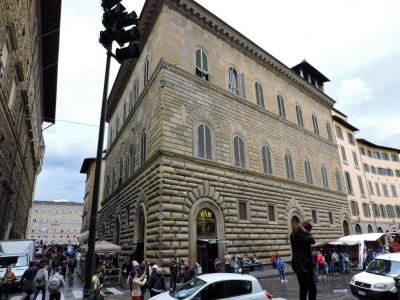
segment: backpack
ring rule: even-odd
[[[35,278],[36,280],[35,279],[36,283],[36,286],[40,287],[45,286],[46,279],[45,277],[44,270],[42,269],[40,270],[39,270]]]
[[[50,278],[48,285],[48,289],[50,293],[50,294],[54,294],[59,292],[60,286],[60,281],[58,277],[56,276],[54,276]]]

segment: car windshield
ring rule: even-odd
[[[380,259],[374,259],[369,265],[367,269],[368,274],[369,273],[376,274],[391,277],[396,277],[400,275],[400,262],[388,260]]]
[[[176,299],[184,299],[191,296],[192,295],[198,290],[206,284],[206,282],[198,278],[194,278],[181,286],[174,291],[170,291],[170,296]]]
[[[12,267],[20,267],[27,266],[28,264],[28,260],[26,255],[22,255],[24,256],[14,256],[0,257],[0,266],[1,268]]]

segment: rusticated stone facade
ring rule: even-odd
[[[289,235],[291,221],[312,220],[314,224],[314,234],[319,242],[334,239],[343,235],[343,221],[350,222],[346,193],[339,191],[336,172],[342,174],[335,138],[327,132],[332,125],[330,110],[334,101],[295,72],[282,64],[261,49],[254,50],[255,45],[192,1],[166,1],[162,2],[146,1],[139,25],[143,38],[141,58],[122,64],[109,98],[108,121],[110,125],[107,154],[105,158],[105,189],[99,223],[99,236],[122,246],[122,257],[136,251],[138,257],[146,257],[164,266],[172,256],[201,261],[205,258],[223,257],[225,250],[232,254],[254,253],[265,262],[272,252],[279,251],[286,259],[290,257]],[[208,53],[209,76],[207,80],[196,75],[194,54],[199,45]],[[232,66],[244,72],[240,95],[232,94],[228,89],[227,69]],[[205,125],[209,129],[207,159],[199,151],[199,127]],[[257,105],[254,87],[255,81],[263,83],[265,106]],[[277,93],[285,98],[286,117],[278,116]],[[303,127],[296,124],[296,105],[301,106],[303,113]],[[312,178],[308,183],[304,169],[305,160],[310,162]],[[234,144],[239,136],[242,142],[240,166],[238,166],[238,152]],[[320,130],[315,134],[312,129],[312,114],[320,121]],[[263,158],[263,146],[268,148],[270,155],[267,170]],[[290,156],[293,167],[291,177],[285,159]],[[324,180],[321,170],[326,170]],[[230,34],[236,38],[226,38]],[[343,184],[341,175],[338,180]]]
[[[61,0],[40,1],[36,0],[1,0],[0,5],[0,240],[11,238],[25,238],[29,210],[32,205],[34,189],[37,175],[41,171],[45,146],[41,126],[44,121],[54,122],[55,114],[59,31]]]

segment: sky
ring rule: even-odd
[[[374,143],[392,147],[400,148],[400,0],[303,0],[250,0],[246,1],[230,0],[198,0],[199,3],[291,68],[305,58],[332,81],[325,85],[325,92],[337,101],[335,107],[349,116],[349,122],[361,130],[356,137],[367,139]],[[44,131],[46,146],[44,165],[36,184],[35,200],[49,200],[64,199],[83,202],[86,175],[79,173],[84,158],[96,156],[99,119],[106,57],[105,51],[98,42],[99,31],[103,30],[101,22],[102,11],[98,1],[86,0],[63,0],[61,22],[56,123]],[[134,10],[139,14],[145,1],[123,0],[123,4],[129,11]],[[118,70],[118,63],[112,62],[110,88]]]

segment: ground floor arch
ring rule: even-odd
[[[225,251],[225,225],[223,215],[218,205],[213,201],[206,198],[198,200],[193,204],[189,214],[189,256],[192,262],[197,261],[202,267],[204,272],[213,272],[213,262],[217,257],[221,258],[224,257]]]
[[[358,224],[356,224],[355,227],[355,233],[358,234],[362,234],[362,229],[360,225]]]
[[[369,233],[373,233],[373,229],[371,225],[369,223],[367,228],[368,232]]]
[[[345,236],[350,235],[349,224],[347,220],[344,220],[343,223],[343,232]]]
[[[135,259],[140,262],[141,261],[145,259],[146,255],[146,238],[145,240],[146,234],[146,227],[147,221],[146,208],[142,203],[138,208],[136,214],[135,222],[134,227],[134,251]]]
[[[378,227],[377,230],[378,233],[383,233],[383,229],[380,227]]]

